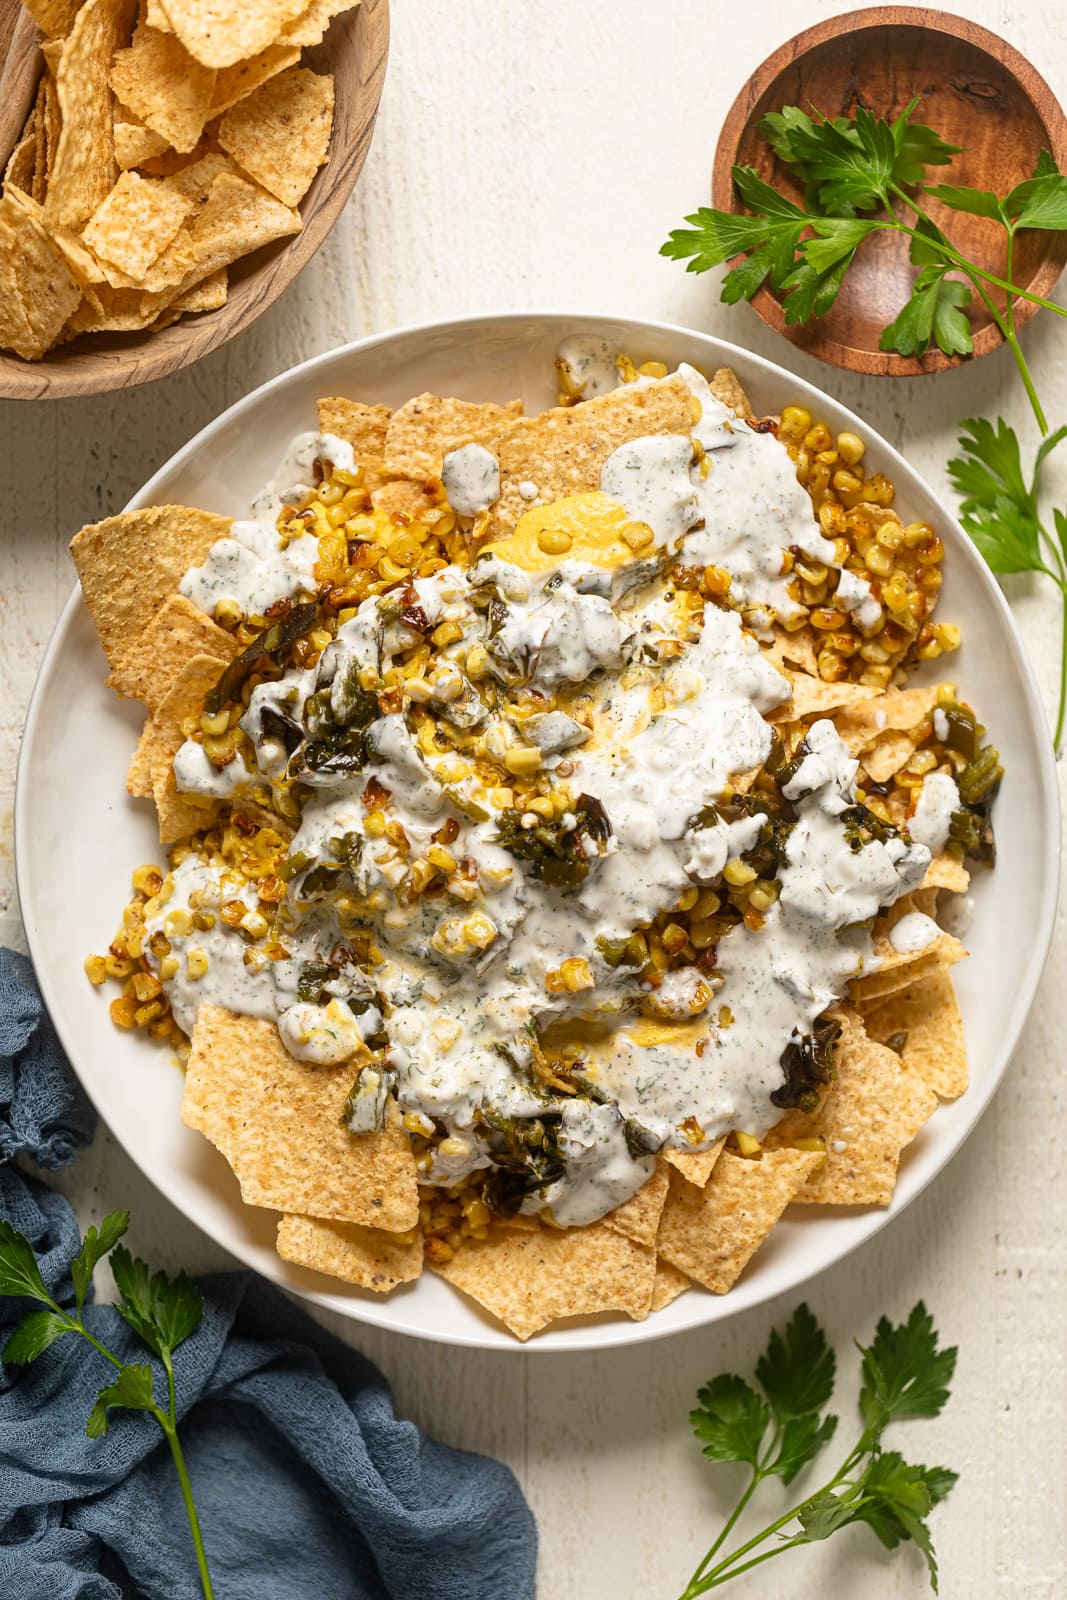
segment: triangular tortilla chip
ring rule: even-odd
[[[139,22],[129,47],[116,52],[110,81],[119,100],[180,153],[190,152],[196,147],[210,114],[217,75],[194,59],[175,36]]]
[[[173,29],[196,59],[208,67],[223,68],[253,56],[274,41],[286,24],[306,10],[306,0],[257,0],[251,5],[248,0],[165,0],[165,11]]]
[[[863,1013],[866,1031],[875,1042],[883,1043],[901,1034],[906,1035],[900,1055],[905,1067],[919,1075],[929,1088],[942,1098],[951,1099],[963,1094],[968,1085],[968,1069],[963,1024],[950,973],[945,967],[939,967],[926,977],[909,985]]]
[[[667,1195],[669,1176],[668,1168],[658,1163],[652,1175],[641,1189],[627,1201],[605,1216],[603,1220],[611,1228],[638,1243],[650,1246],[655,1244],[660,1214]]]
[[[217,132],[218,142],[246,172],[285,205],[296,207],[306,193],[318,168],[326,162],[333,120],[334,84],[331,75],[320,75],[299,66],[273,76],[244,97],[223,116]]]
[[[113,150],[112,103],[109,74],[114,51],[128,40],[136,7],[135,0],[84,0],[75,18],[55,76],[62,123],[45,202],[48,221],[77,229],[101,204],[119,176]]]
[[[398,1285],[418,1278],[423,1270],[424,1255],[422,1236],[417,1232],[399,1234],[346,1222],[286,1214],[278,1225],[277,1253],[287,1261],[380,1293],[388,1293]]]
[[[409,1138],[395,1114],[380,1134],[353,1135],[343,1121],[343,1107],[354,1076],[352,1065],[315,1066],[299,1062],[288,1054],[273,1023],[236,1015],[216,1006],[202,1005],[198,1014],[186,1076],[181,1120],[214,1142],[234,1170],[244,1202],[302,1216],[325,1217],[401,1233],[414,1227],[419,1219],[416,1171]]]
[[[155,710],[169,691],[178,675],[194,656],[203,654],[228,663],[241,650],[237,640],[180,593],[174,593],[166,601],[129,648],[118,660],[106,683],[121,695],[142,701],[151,711]]]
[[[328,433],[349,443],[358,459],[363,456],[382,457],[392,410],[388,406],[367,404],[342,397],[334,396],[318,400],[318,424],[321,433]]]
[[[139,746],[136,759],[149,761],[152,773],[152,792],[157,808],[161,844],[172,844],[211,825],[219,813],[219,803],[201,795],[178,794],[173,762],[186,737],[182,725],[186,719],[200,713],[205,696],[218,680],[226,665],[224,660],[201,654],[188,660],[156,708]]]
[[[710,1177],[725,1143],[725,1138],[721,1138],[702,1151],[675,1149],[667,1149],[663,1151],[664,1159],[689,1182],[700,1188],[704,1187]]]
[[[398,476],[417,479],[440,476],[444,457],[449,451],[467,443],[484,441],[510,419],[522,415],[522,401],[514,400],[503,406],[488,402],[472,402],[425,393],[408,401],[391,415],[383,451],[386,470]]]

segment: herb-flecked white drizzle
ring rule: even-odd
[[[732,1129],[762,1135],[781,1115],[770,1096],[783,1085],[782,1050],[805,1036],[851,978],[875,964],[867,922],[921,881],[931,856],[926,844],[899,834],[860,845],[849,825],[857,766],[829,721],[816,722],[783,792],[794,817],[774,903],[757,933],[741,922],[719,941],[714,970],[671,970],[656,988],[602,953],[696,887],[721,885],[724,866],[756,843],[762,819],[730,812],[730,779],[764,765],[772,748],[768,713],[791,693],[735,610],[689,610],[673,588],[663,557],[726,568],[752,628],[796,610],[782,578],[783,551],[793,545],[824,564],[834,561],[784,449],[715,400],[699,372],[679,368],[701,408],[693,435],[636,439],[605,461],[600,489],[653,531],[653,547],[620,567],[563,559],[535,574],[492,555],[411,583],[427,628],[452,621],[463,636],[437,652],[428,711],[474,732],[486,760],[519,746],[539,748],[543,772],[599,806],[604,825],[567,813],[560,827],[589,867],[582,881],[553,887],[502,841],[500,812],[477,776],[454,777],[451,754],[419,743],[410,708],[364,721],[359,771],[301,770],[307,796],[290,857],[306,864],[292,877],[277,929],[290,959],[248,963],[239,933],[217,922],[204,978],[190,978],[186,955],[205,935],[168,933],[179,971],[165,983],[177,1021],[188,1030],[202,1001],[277,1020],[285,1045],[296,1058],[359,1067],[351,1111],[354,1132],[378,1125],[389,1092],[433,1141],[422,1181],[450,1184],[499,1159],[509,1128],[552,1127],[552,1161],[531,1165],[521,1206],[574,1226],[600,1217],[640,1189],[662,1147],[702,1148]],[[324,696],[335,728],[368,718],[360,672],[383,672],[422,638],[388,595],[367,599],[314,666],[257,686],[241,725],[255,748],[255,769],[215,770],[191,740],[175,760],[180,789],[268,797],[296,759],[279,726],[309,737]],[[224,595],[251,613],[278,597],[313,596],[310,552],[280,548],[273,520],[318,455],[351,469],[351,451],[339,440],[304,435],[252,512],[182,583],[183,592],[209,613]],[[425,855],[446,823],[456,869],[433,898],[400,895],[408,864],[387,838],[367,832],[369,778],[389,819],[401,823],[413,857]],[[470,445],[446,458],[444,480],[464,517],[485,509],[500,489],[493,456]],[[228,894],[222,869],[186,858],[150,934],[179,907],[211,907]],[[562,1094],[537,1073],[541,1041],[562,1037],[581,1041],[580,1092]],[[613,359],[600,345],[571,342],[565,358],[593,394],[617,383]],[[340,958],[353,899],[385,959],[367,968]],[[937,849],[952,798],[933,792],[917,829]],[[486,686],[542,696],[543,713],[518,721]],[[594,985],[569,993],[551,980],[566,959],[586,961]],[[487,651],[490,677],[475,684],[462,669],[472,643]],[[302,977],[313,967],[331,972],[313,997]],[[324,862],[344,893],[314,886]],[[850,603],[874,627],[868,598],[857,590]],[[917,923],[899,937],[926,940]]]

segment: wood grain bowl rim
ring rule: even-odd
[[[226,304],[217,310],[178,320],[167,329],[112,337],[123,342],[113,345],[71,343],[30,364],[9,352],[0,352],[0,398],[27,400],[54,399],[116,391],[159,379],[192,365],[249,327],[291,284],[323,244],[346,203],[363,168],[370,145],[383,86],[389,46],[389,0],[363,0],[356,10],[335,20],[347,27],[335,40],[350,62],[335,66],[334,72],[349,71],[356,85],[352,99],[354,113],[350,139],[345,147],[336,146],[336,128],[328,162],[319,170],[301,206],[305,223],[299,235],[274,243],[233,265],[255,264],[237,282]],[[331,46],[329,32],[323,45],[314,47],[305,59],[314,63],[315,52]]]
[[[797,34],[768,56],[743,85],[725,118],[714,155],[711,203],[720,210],[740,211],[732,180],[732,168],[755,107],[781,74],[804,55],[845,33],[857,33],[890,27],[920,28],[966,41],[994,61],[1016,81],[1042,123],[1052,155],[1062,170],[1067,164],[1067,116],[1043,77],[1018,49],[984,26],[948,12],[905,6],[887,6],[836,14]],[[948,356],[935,348],[920,359],[848,345],[808,325],[787,325],[777,298],[763,286],[749,303],[766,324],[811,356],[842,368],[880,376],[919,376],[948,370],[997,349],[1004,341],[992,323],[975,333],[973,356]],[[1027,289],[1047,298],[1067,264],[1067,234],[1055,234]],[[1016,327],[1023,325],[1040,307],[1025,300],[1016,305]]]

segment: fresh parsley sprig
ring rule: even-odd
[[[1043,439],[1026,482],[1017,437],[1005,423],[967,422],[949,473],[963,498],[961,522],[994,573],[1033,571],[1054,581],[1061,594],[1061,659],[1054,743],[1058,752],[1067,714],[1067,512],[1054,509],[1052,536],[1038,511],[1038,482],[1043,461],[1064,435],[1063,428],[1052,433],[1016,331],[1016,302],[1026,299],[1064,318],[1067,309],[1013,282],[1016,238],[1027,230],[1067,231],[1067,179],[1046,150],[1041,152],[1032,175],[1003,196],[970,186],[926,182],[928,168],[947,166],[961,151],[927,126],[912,120],[918,99],[892,122],[859,105],[854,117],[821,118],[793,105],[764,116],[758,128],[779,159],[804,186],[801,206],[761,179],[753,167],[735,166],[732,175],[747,215],[702,208],[685,219],[690,227],[674,230],[660,251],[698,273],[743,256],[723,277],[719,295],[728,304],[751,298],[765,282],[780,298],[786,323],[793,324],[823,316],[831,309],[860,248],[874,233],[892,231],[908,236],[910,259],[917,269],[908,300],[880,336],[881,349],[921,358],[933,345],[952,357],[974,353],[967,309],[977,295],[1012,354]],[[1003,228],[1005,265],[1003,278],[962,255],[925,207],[929,197],[950,211],[984,217]],[[1003,308],[991,297],[993,288],[1004,292]]]
[[[937,1416],[946,1403],[957,1357],[956,1348],[941,1349],[931,1316],[920,1301],[905,1322],[895,1327],[883,1316],[870,1346],[857,1345],[862,1358],[861,1435],[839,1469],[824,1485],[723,1557],[722,1548],[762,1482],[776,1476],[788,1485],[834,1436],[838,1418],[825,1413],[834,1389],[835,1358],[806,1303],[799,1306],[783,1332],[774,1331],[756,1369],[757,1388],[733,1374],[723,1374],[701,1389],[690,1421],[710,1461],[746,1465],[750,1478],[735,1507],[680,1598],[692,1600],[786,1551],[819,1541],[853,1524],[866,1524],[888,1550],[908,1541],[917,1545],[925,1558],[932,1588],[937,1591],[938,1569],[927,1520],[930,1512],[951,1490],[958,1475],[947,1469],[907,1463],[899,1452],[882,1449],[882,1434],[894,1420]]]
[[[28,1313],[7,1340],[1,1355],[8,1365],[30,1364],[61,1338],[77,1333],[117,1371],[115,1379],[101,1388],[85,1426],[90,1438],[100,1438],[108,1431],[110,1410],[122,1409],[147,1412],[156,1420],[168,1443],[180,1483],[205,1600],[212,1600],[213,1590],[189,1476],[178,1433],[173,1356],[178,1347],[195,1332],[202,1319],[204,1301],[184,1272],[172,1280],[161,1272],[154,1273],[119,1242],[129,1226],[129,1212],[109,1213],[98,1228],[90,1226],[70,1270],[76,1299],[73,1311],[65,1310],[48,1294],[30,1242],[6,1221],[0,1220],[0,1296],[27,1298],[39,1303],[42,1309]],[[120,1297],[115,1309],[162,1364],[166,1380],[166,1405],[157,1402],[155,1379],[150,1365],[125,1362],[102,1344],[84,1324],[84,1306],[96,1266],[108,1255]]]

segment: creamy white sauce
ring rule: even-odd
[[[941,931],[937,923],[927,915],[919,912],[910,912],[901,917],[895,924],[889,934],[889,942],[897,953],[912,953],[926,948],[938,938]]]
[[[611,391],[619,385],[618,348],[602,337],[583,334],[572,334],[560,342],[556,358],[567,370],[572,382],[578,389],[581,400],[586,400]]]
[[[290,540],[283,549],[277,530],[251,521],[235,521],[228,537],[215,541],[204,563],[183,575],[179,591],[201,610],[212,616],[221,599],[236,603],[246,615],[264,615],[269,607],[281,600],[315,593],[313,569],[318,556],[318,539],[309,533]]]
[[[500,497],[500,473],[498,459],[482,445],[470,442],[446,454],[444,458],[441,479],[449,504],[458,516],[473,517],[486,510]]]
[[[933,856],[938,854],[944,847],[948,839],[952,814],[961,807],[958,785],[950,774],[932,772],[925,778],[914,813],[908,820],[907,826],[912,839],[927,846]]]

